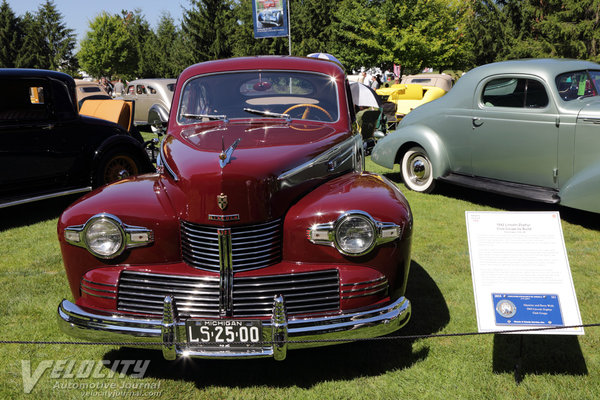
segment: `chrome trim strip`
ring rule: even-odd
[[[227,316],[232,316],[233,310],[232,291],[233,293],[233,276],[232,253],[232,245],[231,228],[221,228],[217,230],[218,235],[219,251],[220,277],[220,299],[219,312],[222,317]]]
[[[382,288],[366,292],[361,294],[351,295],[346,296],[342,295],[341,298],[344,299],[350,299],[364,297],[371,296],[380,293],[384,293],[387,291],[388,287],[387,286]]]
[[[99,295],[91,293],[87,291],[82,288],[79,289],[84,293],[88,294],[88,295],[100,298],[115,300],[116,300],[116,292],[114,297]]]
[[[116,284],[112,284],[97,282],[91,281],[85,278],[82,278],[81,280],[88,283],[96,285],[112,287],[114,287],[116,291],[116,289],[118,285]]]
[[[383,276],[382,277],[375,279],[367,281],[352,283],[345,283],[341,284],[342,287],[347,286],[354,286],[365,285],[382,281],[387,281],[387,278]]]
[[[388,286],[388,283],[386,278],[385,282],[382,282],[376,285],[373,285],[362,288],[358,288],[347,290],[342,290],[341,293],[350,293],[363,291],[367,290],[371,290],[377,288],[385,286]]]
[[[164,137],[160,145],[160,151],[159,156],[157,159],[157,170],[159,166],[160,167],[163,167],[168,173],[175,182],[179,181],[179,179],[170,166],[166,161],[164,155],[164,145],[166,137],[167,136]]]
[[[290,170],[283,173],[277,178],[280,188],[288,187],[292,187],[311,179],[326,178],[345,171],[355,170],[355,158],[350,157],[357,151],[356,141],[357,135],[355,135],[312,159]],[[352,165],[347,165],[348,160],[352,159]]]
[[[81,288],[85,288],[93,291],[106,293],[110,293],[115,295],[116,297],[117,291],[115,287],[115,290],[97,289],[85,284],[86,283],[81,283]]]
[[[411,314],[411,303],[403,296],[394,301],[379,308],[367,311],[353,312],[330,316],[311,318],[287,319],[288,340],[295,343],[287,343],[287,349],[308,348],[336,344],[331,342],[309,342],[330,339],[340,339],[349,340],[382,336],[398,330],[408,322]],[[164,309],[162,319],[151,319],[127,316],[84,309],[64,299],[58,306],[57,317],[60,329],[68,335],[89,341],[115,342],[158,343],[142,347],[147,348],[163,349],[169,345],[160,345],[168,334],[163,334],[163,327],[166,323],[170,329],[174,324],[176,339],[185,338],[185,321],[178,318],[169,319]],[[175,346],[176,356],[187,356],[197,358],[237,358],[274,357],[273,346],[265,345],[262,349],[252,352],[236,351],[213,351],[184,346]],[[280,326],[266,320],[263,324],[263,339],[272,342],[275,333],[281,332]],[[277,311],[272,318],[281,321],[281,312]],[[165,355],[172,356],[172,351],[169,347]],[[162,306],[168,311],[168,306]]]
[[[10,201],[4,203],[0,203],[0,208],[3,208],[44,200],[65,196],[82,193],[88,192],[92,190],[92,186],[88,186],[83,188],[75,189],[59,192],[31,197],[18,200]]]

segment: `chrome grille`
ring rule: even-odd
[[[267,267],[281,261],[281,247],[282,237],[280,219],[268,223],[231,228],[233,272]],[[223,228],[199,225],[188,222],[181,221],[182,255],[185,262],[192,266],[197,268],[216,272],[220,271],[220,256],[226,256],[219,254],[218,230]]]
[[[200,277],[146,273],[125,270],[121,274],[118,292],[118,310],[148,314],[157,314],[162,315],[163,309],[163,301],[166,295],[170,295],[174,297],[178,312],[183,316],[200,316],[217,317],[219,313],[219,277]]]
[[[321,271],[283,275],[252,277],[240,277],[234,278],[233,291],[233,302],[234,316],[245,317],[267,315],[272,312],[274,296],[279,294],[283,295],[288,314],[320,312],[339,309],[339,279],[337,270],[327,270]]]
[[[283,294],[288,314],[298,314],[338,310],[340,298],[338,270],[333,270],[281,275],[250,277],[234,277],[233,288],[233,317],[267,316],[271,314],[273,305],[273,297],[278,294]],[[164,296],[170,295],[174,296],[178,314],[183,317],[219,317],[219,277],[203,277],[157,274],[124,270],[121,274],[118,293],[118,310],[148,314],[162,315]]]

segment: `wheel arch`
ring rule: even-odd
[[[90,180],[90,184],[94,184],[94,177],[97,172],[103,157],[107,154],[113,151],[120,150],[127,152],[134,156],[137,162],[139,162],[140,174],[154,171],[155,169],[148,157],[144,149],[136,139],[128,136],[112,136],[103,142],[96,150],[93,155],[91,169],[89,178]]]
[[[428,127],[421,125],[411,125],[398,129],[394,135],[398,133],[401,138],[393,148],[395,148],[395,152],[393,160],[393,164],[400,164],[404,155],[410,148],[418,146],[425,150],[432,164],[433,170],[433,175],[434,179],[446,175],[450,170],[450,164],[445,145],[437,133]]]

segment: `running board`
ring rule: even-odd
[[[65,196],[88,192],[92,190],[92,187],[86,187],[82,188],[74,189],[58,192],[55,192],[30,196],[15,197],[7,199],[0,200],[0,208],[2,208],[24,204],[44,200]]]
[[[474,177],[452,173],[438,179],[442,181],[461,186],[517,198],[530,200],[552,204],[556,204],[560,202],[560,198],[558,194],[558,190],[544,187],[530,185],[479,177]]]

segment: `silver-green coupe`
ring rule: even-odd
[[[396,131],[379,140],[372,153],[372,161],[390,169],[399,162],[404,183],[412,190],[431,193],[437,180],[511,196],[549,203],[559,203],[565,206],[600,213],[600,64],[584,61],[561,59],[530,59],[499,62],[478,67],[466,73],[446,96],[413,110],[404,118]]]

